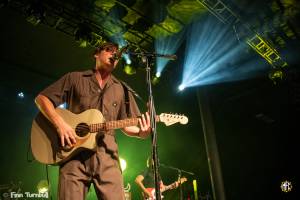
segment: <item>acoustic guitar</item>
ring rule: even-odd
[[[34,158],[41,163],[55,165],[60,164],[70,159],[72,156],[85,149],[95,150],[97,145],[96,142],[97,136],[100,131],[102,133],[108,130],[122,128],[130,126],[138,125],[138,118],[130,118],[121,120],[105,122],[103,115],[98,109],[89,109],[79,114],[75,114],[66,109],[56,108],[57,113],[73,128],[76,134],[76,144],[72,146],[66,145],[62,147],[56,128],[52,124],[40,111],[33,121],[31,132],[31,148]],[[156,117],[156,121],[163,122],[168,126],[178,122],[182,124],[188,123],[188,119],[185,115],[169,114],[163,113]]]

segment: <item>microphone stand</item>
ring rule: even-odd
[[[161,165],[162,167],[172,169],[177,171],[178,172],[179,188],[180,195],[179,198],[181,200],[183,199],[183,194],[181,181],[182,173],[183,172],[187,174],[194,175],[194,173],[187,171],[171,166],[166,165],[162,163],[160,163],[160,167]]]
[[[177,58],[176,55],[166,55],[154,53],[142,52],[144,51],[138,52],[133,52],[125,51],[126,54],[141,56],[142,60],[146,65],[146,79],[149,95],[148,99],[149,105],[149,112],[151,124],[152,132],[152,152],[153,164],[155,187],[155,199],[157,200],[161,200],[160,183],[159,179],[158,164],[157,143],[156,119],[156,113],[154,104],[154,100],[152,91],[151,76],[151,70],[149,62],[149,58],[162,57],[167,59],[171,59],[173,60]]]
[[[154,104],[154,100],[152,91],[151,78],[151,70],[148,57],[154,57],[154,56],[149,54],[141,53],[140,54],[136,53],[135,55],[142,55],[142,60],[146,65],[146,80],[148,88],[149,95],[148,99],[149,105],[149,110],[152,132],[152,150],[153,168],[154,172],[155,190],[155,194],[156,200],[161,200],[161,196],[159,179],[158,164],[157,145],[157,140],[156,121],[156,113]]]

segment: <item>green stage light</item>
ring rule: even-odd
[[[153,85],[157,85],[159,83],[160,79],[159,77],[155,76],[151,79],[153,80],[151,81]]]
[[[131,75],[135,74],[136,73],[136,69],[132,66],[127,64],[127,65],[124,66],[123,70],[126,74]]]
[[[48,182],[47,180],[41,180],[37,185],[37,189],[39,193],[45,193],[49,191],[49,187]]]
[[[269,73],[269,78],[274,82],[272,83],[276,84],[283,79],[283,72],[281,68],[276,68],[272,69]]]
[[[120,156],[119,161],[120,159],[121,170],[124,171],[126,169],[127,165],[126,161],[122,158]]]

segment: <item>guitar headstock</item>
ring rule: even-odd
[[[159,115],[159,119],[162,123],[163,121],[167,127],[168,126],[174,124],[178,122],[181,124],[187,124],[188,122],[188,118],[186,116],[182,115],[174,114],[163,113]]]
[[[183,177],[179,179],[181,180],[177,181],[181,183],[179,184],[181,184],[187,181],[187,178]]]
[[[180,185],[187,181],[187,178],[183,177],[178,180],[179,181],[174,182],[175,186],[176,189],[179,185]]]

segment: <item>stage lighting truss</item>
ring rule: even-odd
[[[233,23],[233,28],[237,35],[239,40],[241,37],[249,46],[266,60],[273,68],[278,67],[282,68],[288,65],[281,57],[277,50],[265,39],[258,33],[254,30],[250,28],[250,27],[247,23],[242,21],[240,17],[236,14],[227,6],[220,0],[198,0],[198,2],[204,6],[210,12],[215,16],[222,22],[225,24],[232,25]],[[242,32],[237,31],[241,30]]]
[[[36,2],[28,5],[25,11],[26,19],[28,22],[36,26],[37,25],[41,23],[45,20],[46,14],[45,10],[43,6],[40,2]]]
[[[255,36],[246,40],[247,44],[251,47],[259,54],[270,64],[275,68],[278,67],[286,67],[288,64],[282,60],[282,59],[276,49],[274,48],[265,40],[259,35],[257,34],[255,34]]]
[[[64,33],[74,37],[80,23],[85,22],[91,28],[91,32],[96,34],[106,40],[109,40],[116,35],[120,35],[132,44],[138,45],[145,50],[153,51],[153,44],[156,38],[162,35],[167,36],[177,33],[197,15],[203,12],[203,6],[190,6],[198,3],[191,0],[191,4],[185,0],[181,0],[170,3],[159,2],[163,9],[162,15],[157,21],[146,14],[151,10],[146,6],[144,1],[129,0],[117,0],[115,1],[107,0],[82,2],[84,1],[44,1],[40,0],[34,1],[38,6],[29,5],[31,1],[14,0],[6,1],[4,0],[0,5],[0,7],[8,6],[13,9],[26,16],[30,22],[36,25],[42,23]],[[170,13],[169,10],[179,9],[183,3],[188,3],[189,11],[180,13],[176,12]],[[100,40],[94,40],[92,35],[92,42],[88,42],[86,39],[82,39],[81,46],[91,45],[93,46],[98,44]],[[181,21],[188,14],[187,21]],[[43,9],[36,9],[33,7],[39,7]],[[149,27],[141,27],[146,24]],[[119,15],[116,18],[115,14]]]
[[[32,5],[20,0],[13,0],[9,2],[10,8],[14,9],[23,14],[24,14],[29,22],[35,25],[42,23],[71,36],[76,38],[76,40],[80,41],[81,46],[91,45],[94,46],[103,40],[107,41],[111,37],[121,33],[123,37],[124,37],[125,32],[135,37],[123,38],[134,44],[138,45],[144,48],[151,47],[154,40],[153,37],[144,32],[139,32],[131,29],[132,25],[121,19],[116,19],[109,15],[110,8],[105,9],[104,7],[100,7],[96,5],[93,9],[93,13],[78,13],[75,6],[61,1],[38,1],[39,5]],[[89,30],[88,31],[84,30],[80,27],[83,24],[87,25]],[[117,3],[114,2],[111,7],[111,9]]]
[[[91,36],[91,32],[92,30],[84,23],[81,24],[80,23],[77,29],[76,29],[74,33],[75,39],[77,41],[79,41],[80,45],[78,46],[82,47],[86,47],[89,42],[90,42],[92,38]]]
[[[79,46],[82,47],[87,47],[87,45],[93,46],[96,47],[100,45],[106,41],[102,36],[92,31],[92,29],[86,24],[85,23],[81,23],[75,31],[74,33],[75,39],[75,40],[79,42]]]
[[[227,23],[227,24],[232,22],[236,20],[238,18],[233,11],[222,2],[223,1],[217,0],[198,0],[198,2],[204,6],[209,12],[215,16],[222,22],[225,24]]]

